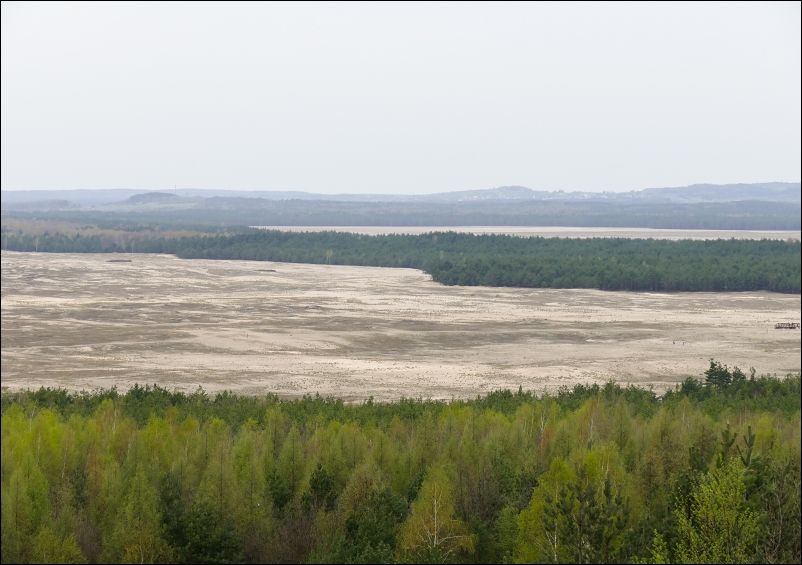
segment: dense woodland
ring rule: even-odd
[[[800,202],[770,202],[754,200],[685,203],[608,201],[603,200],[567,201],[488,200],[455,202],[350,202],[326,200],[271,200],[260,198],[228,197],[214,197],[195,202],[186,202],[176,206],[157,204],[104,206],[98,209],[24,211],[4,209],[7,214],[22,218],[79,222],[103,225],[134,223],[229,226],[256,225],[281,226],[546,226],[770,230],[800,230]]]
[[[478,235],[450,232],[419,235],[388,235],[374,236],[333,232],[298,233],[266,230],[247,230],[232,234],[213,234],[185,237],[165,237],[152,232],[114,232],[110,234],[62,233],[30,233],[8,230],[2,236],[3,248],[7,250],[61,252],[122,252],[171,253],[183,258],[262,260],[307,263],[417,268],[431,274],[434,280],[444,284],[552,288],[596,288],[606,290],[688,291],[736,291],[765,290],[789,293],[800,293],[800,241],[746,240],[669,241],[665,240],[610,238],[577,239]]]
[[[431,562],[650,562],[736,562],[799,563],[800,551],[800,377],[754,377],[712,361],[703,381],[691,379],[659,398],[649,390],[613,385],[580,386],[547,396],[505,391],[468,401],[401,400],[395,403],[348,405],[339,400],[310,397],[296,400],[203,393],[181,394],[154,387],[76,394],[51,389],[2,395],[2,562],[174,562],[197,563],[260,562],[352,563]]]

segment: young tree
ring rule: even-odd
[[[402,556],[418,562],[441,563],[449,562],[457,558],[474,553],[475,536],[470,533],[465,523],[456,517],[454,505],[454,490],[452,482],[442,467],[430,468],[428,474],[413,505],[409,516],[402,526],[399,536],[398,548]]]
[[[297,426],[293,425],[288,433],[280,451],[277,471],[279,479],[271,484],[271,489],[281,481],[286,488],[286,495],[290,500],[294,497],[300,482],[303,477],[305,464],[302,438]],[[274,501],[278,507],[282,507],[281,500],[277,500],[274,494]],[[285,490],[280,492],[284,494]]]
[[[551,463],[549,470],[540,477],[538,486],[533,490],[529,506],[521,512],[518,518],[518,538],[515,546],[514,559],[516,563],[543,562],[558,562],[564,542],[556,524],[545,520],[545,509],[559,494],[564,487],[575,479],[575,472],[572,466],[562,458],[554,458]]]
[[[41,527],[46,525],[50,515],[51,509],[48,493],[49,487],[45,477],[34,460],[33,455],[29,453],[24,456],[21,462],[8,481],[8,485],[4,485],[2,496],[2,557],[4,562],[24,562],[30,559],[29,554],[32,538]]]
[[[31,561],[39,563],[45,563],[64,564],[73,563],[78,564],[87,562],[78,545],[74,537],[71,535],[65,538],[60,538],[49,527],[42,527],[33,540],[32,549],[32,557]]]
[[[336,498],[336,493],[334,492],[333,479],[331,475],[323,465],[318,463],[309,480],[309,489],[303,494],[302,501],[303,506],[313,511],[320,509],[324,509],[330,511],[334,509]]]
[[[690,512],[686,512],[683,508],[677,509],[678,532],[679,536],[675,556],[681,563],[736,563],[749,562],[754,558],[757,547],[759,528],[757,515],[747,507],[745,497],[744,466],[738,458],[733,458],[722,467],[713,469],[703,476],[692,493]]]
[[[116,527],[107,542],[105,557],[111,561],[117,561],[143,563],[158,563],[169,561],[172,557],[169,547],[163,537],[163,529],[160,511],[160,501],[156,489],[150,482],[144,470],[144,466],[140,464],[130,482],[124,505],[118,515]]]

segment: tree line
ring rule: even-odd
[[[628,227],[689,229],[800,230],[800,209],[798,203],[753,201],[674,203],[662,202],[535,200],[493,200],[446,202],[355,202],[293,199],[286,200],[234,197],[212,197],[183,203],[179,206],[169,204],[141,206],[132,205],[104,206],[100,209],[22,211],[13,209],[4,211],[7,216],[110,225],[136,222],[192,226],[240,226],[244,225],[285,226],[558,226],[579,227]]]
[[[446,232],[417,235],[368,235],[334,232],[290,232],[251,229],[231,234],[210,234],[190,237],[132,236],[123,231],[119,237],[56,233],[34,234],[6,231],[2,235],[3,248],[7,250],[57,252],[120,252],[171,253],[183,258],[256,260],[326,264],[417,268],[429,273],[435,281],[449,285],[474,285],[542,288],[595,288],[605,290],[657,291],[749,291],[764,290],[788,293],[800,293],[800,242],[771,240],[667,240],[612,238],[577,239],[486,235]]]
[[[54,389],[2,394],[2,562],[361,563],[426,562],[660,563],[739,562],[799,563],[800,551],[800,377],[757,377],[712,361],[704,380],[689,379],[661,397],[646,389],[614,385],[577,386],[551,395],[501,391],[471,400],[444,402],[410,399],[384,404],[369,401],[354,405],[315,396],[296,400],[216,394],[171,392],[157,386],[76,394]]]

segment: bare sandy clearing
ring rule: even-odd
[[[416,270],[235,261],[182,260],[170,256],[134,255],[132,263],[108,263],[113,255],[2,253],[2,386],[14,389],[44,385],[82,389],[150,383],[181,389],[233,390],[248,393],[276,392],[287,397],[317,392],[349,399],[390,399],[406,396],[445,398],[470,396],[500,388],[551,389],[564,384],[616,381],[655,385],[656,390],[704,370],[710,357],[763,372],[783,374],[800,371],[800,331],[774,330],[777,321],[800,321],[800,296],[766,293],[674,294],[440,286]]]
[[[593,238],[598,237],[621,238],[645,238],[675,240],[686,239],[702,240],[715,239],[759,239],[800,240],[801,231],[739,230],[701,230],[634,228],[552,227],[481,226],[431,227],[393,227],[351,226],[331,227],[309,226],[253,226],[263,229],[298,232],[334,231],[372,235],[391,234],[410,234],[414,235],[440,231],[452,231],[461,233],[484,234],[502,234],[529,237]]]

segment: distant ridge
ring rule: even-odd
[[[771,183],[733,184],[728,185],[698,184],[682,187],[652,188],[642,190],[637,193],[641,198],[647,199],[651,197],[674,202],[715,202],[756,200],[778,202],[789,202],[800,203],[800,183],[794,183],[772,182]]]
[[[166,201],[174,200],[179,197],[175,194],[160,192],[146,192],[148,193],[137,194],[133,195],[126,200],[127,203],[134,204],[163,203]]]
[[[214,189],[179,189],[169,192],[126,189],[15,191],[2,191],[2,205],[4,210],[31,209],[37,203],[47,202],[50,210],[57,202],[65,208],[88,207],[128,204],[168,204],[172,202],[185,204],[193,199],[199,202],[208,198],[225,199],[306,200],[337,202],[378,202],[386,203],[439,202],[446,203],[532,201],[590,201],[656,203],[689,203],[754,201],[800,203],[801,186],[800,182],[768,182],[717,185],[713,184],[698,184],[682,187],[647,188],[642,190],[623,192],[552,191],[535,190],[522,186],[503,186],[484,189],[454,191],[422,195],[350,194],[325,194],[296,191],[253,191]]]

